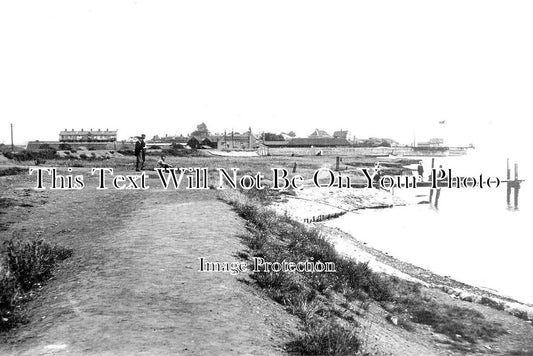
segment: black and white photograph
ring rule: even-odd
[[[102,1],[0,1],[0,355],[498,355],[533,356],[533,265],[531,165],[531,124],[533,113],[533,4],[529,1],[275,1],[158,1],[136,0]]]

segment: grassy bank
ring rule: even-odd
[[[482,340],[491,340],[506,332],[500,325],[488,322],[481,313],[471,309],[438,302],[429,296],[416,284],[392,277],[375,273],[367,265],[339,255],[331,245],[318,230],[295,221],[286,216],[281,216],[264,206],[269,202],[267,193],[259,194],[253,192],[246,194],[235,191],[224,191],[223,199],[232,205],[241,217],[246,220],[249,234],[242,237],[249,250],[240,254],[249,261],[253,257],[260,257],[267,261],[295,261],[334,262],[336,269],[335,273],[261,272],[251,274],[251,279],[273,299],[283,305],[292,313],[300,317],[304,326],[303,331],[290,346],[293,350],[308,354],[328,354],[365,353],[364,337],[357,321],[363,318],[370,304],[377,305],[384,310],[390,323],[409,331],[416,331],[416,324],[430,325],[434,332],[447,335],[456,348],[463,349]]]
[[[23,303],[29,299],[34,291],[39,289],[45,282],[51,278],[53,270],[57,263],[67,258],[72,254],[71,250],[52,245],[42,240],[25,241],[25,242],[15,239],[5,241],[0,252],[0,331],[15,327],[21,320],[21,312]]]

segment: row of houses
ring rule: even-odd
[[[64,143],[73,142],[113,142],[117,141],[117,130],[112,130],[106,129],[105,131],[99,129],[94,131],[91,129],[87,131],[83,129],[79,130],[70,130],[65,129],[59,133],[59,142],[66,142]]]
[[[259,145],[259,139],[254,135],[251,130],[251,129],[244,133],[233,132],[229,134],[220,134],[201,136],[187,136],[179,135],[172,136],[166,135],[163,137],[155,136],[150,140],[150,144],[155,145],[159,143],[164,144],[173,144],[191,147],[192,148],[209,148],[233,150],[247,150],[256,149]]]
[[[307,137],[294,137],[294,133],[286,134],[264,134],[257,138],[250,128],[245,133],[235,132],[210,135],[194,135],[190,136],[176,135],[155,136],[147,142],[149,146],[167,146],[171,144],[198,149],[207,148],[225,150],[254,150],[261,147],[347,147],[360,145],[365,146],[390,146],[396,144],[392,140],[373,138],[362,140],[358,140],[351,136],[348,130],[339,130],[330,135],[325,131],[317,128]],[[59,143],[110,143],[117,142],[117,130],[91,130],[83,130],[65,129],[59,133]]]
[[[263,137],[276,136],[278,140],[263,140],[252,133],[251,128],[247,132],[243,133],[236,132],[203,136],[190,136],[176,135],[154,136],[150,142],[155,145],[158,143],[168,144],[169,143],[187,146],[194,148],[211,148],[231,150],[245,150],[256,149],[261,146],[272,147],[348,147],[354,144],[347,139],[348,131],[343,130],[335,131],[333,136],[322,130],[316,129],[306,138],[292,137],[286,134],[274,135],[262,135]]]

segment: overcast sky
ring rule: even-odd
[[[525,138],[533,112],[533,1],[366,1],[187,1],[1,1],[0,6],[0,142],[10,143],[9,124],[14,123],[15,143],[30,140],[57,140],[61,129],[119,129],[119,140],[138,134],[188,134],[202,121],[213,132],[233,129],[276,132],[293,130],[300,135],[308,135],[315,127],[330,131],[346,128],[359,138],[371,136],[391,137],[406,143],[431,137],[444,137],[452,144],[507,137],[512,128]]]

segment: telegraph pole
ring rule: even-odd
[[[11,145],[12,153],[14,153],[14,149],[13,136],[13,125],[11,122],[10,127],[11,125]]]

